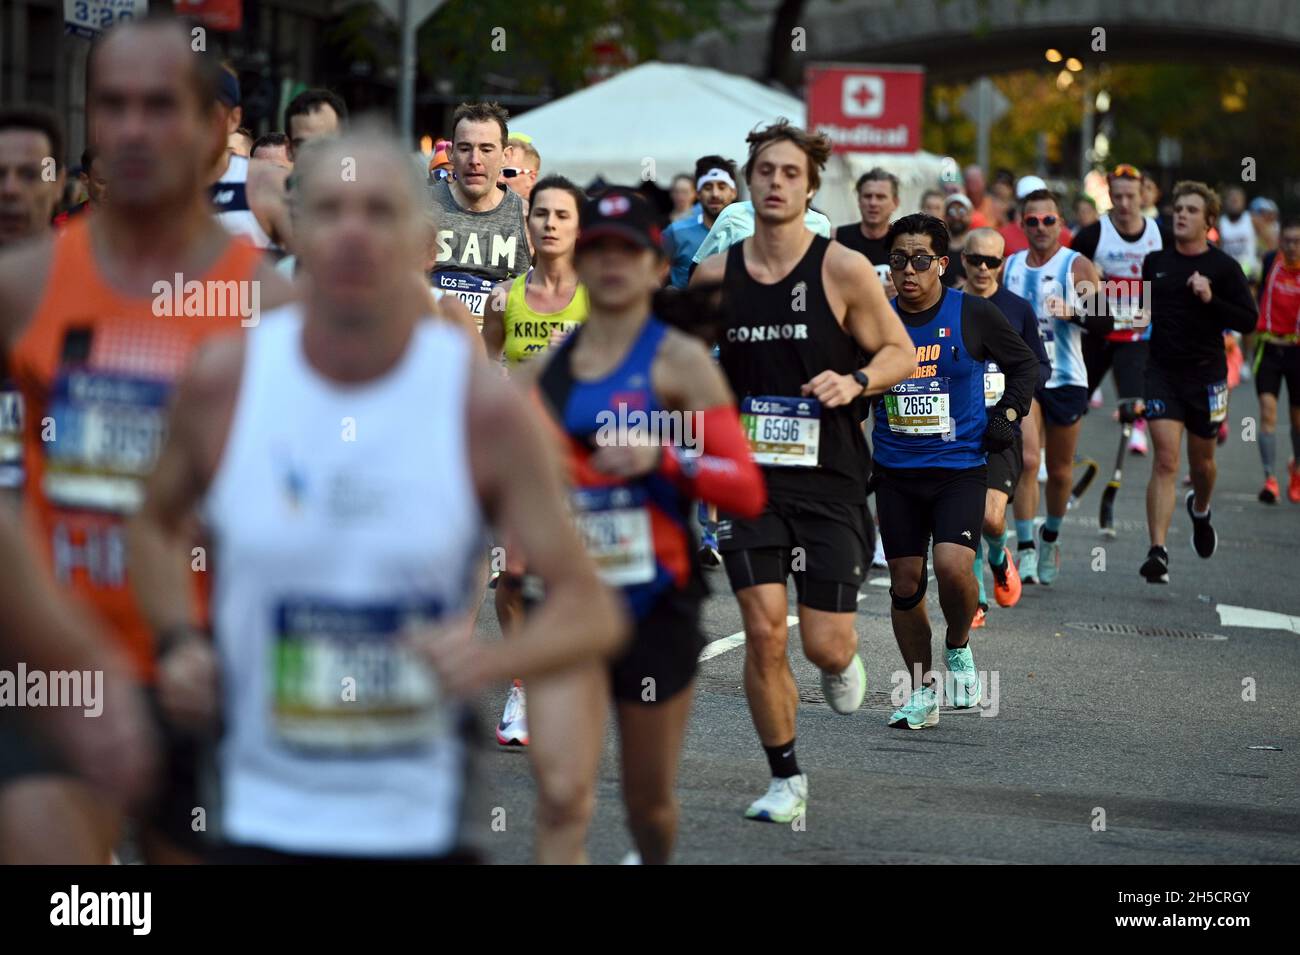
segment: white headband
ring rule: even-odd
[[[736,187],[733,177],[724,169],[715,167],[710,169],[700,177],[697,182],[697,191],[701,189],[706,183],[713,182],[723,182],[729,186],[734,190]]]

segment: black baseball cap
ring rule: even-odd
[[[613,186],[585,202],[580,214],[580,232],[576,247],[580,249],[591,242],[604,237],[617,237],[640,247],[662,252],[661,235],[655,211],[639,192],[625,187]]]

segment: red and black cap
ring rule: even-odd
[[[661,252],[661,233],[654,210],[641,194],[630,188],[615,186],[603,191],[585,203],[580,214],[580,231],[576,248],[581,248],[591,242],[603,237],[616,237],[641,247]]]

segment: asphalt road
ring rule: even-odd
[[[1150,586],[1136,573],[1147,549],[1144,500],[1150,460],[1130,455],[1116,513],[1119,537],[1111,542],[1098,537],[1096,510],[1118,437],[1109,404],[1086,419],[1079,448],[1102,463],[1102,474],[1063,527],[1063,575],[1053,587],[1027,587],[1018,607],[991,609],[988,627],[972,633],[973,657],[998,705],[981,713],[943,710],[938,728],[917,733],[887,728],[893,674],[902,667],[889,624],[887,590],[880,570],[863,587],[856,621],[871,690],[857,714],[838,716],[821,700],[817,671],[801,657],[797,628],[792,628],[791,662],[802,698],[798,716],[798,759],[810,778],[809,806],[803,829],[745,821],[741,813],[767,786],[768,774],[742,692],[743,645],[703,662],[679,782],[681,818],[676,861],[683,863],[1300,863],[1300,721],[1292,694],[1300,685],[1300,632],[1221,624],[1219,604],[1300,616],[1300,504],[1264,506],[1254,498],[1262,479],[1256,445],[1241,438],[1258,405],[1249,383],[1232,394],[1232,436],[1222,448],[1214,512],[1220,551],[1204,562],[1189,547],[1189,521],[1179,505],[1170,535],[1171,584]],[[488,738],[481,763],[485,815],[495,808],[505,830],[483,833],[492,861],[527,862],[532,856],[534,791],[525,754],[496,750],[489,733],[505,696],[495,693],[481,701]],[[589,842],[592,862],[617,863],[630,847],[619,797],[614,725],[607,725],[598,804]],[[741,621],[722,572],[716,571],[703,619],[711,641],[738,633]],[[489,640],[498,632],[489,600],[479,626]],[[941,620],[934,585],[927,598],[932,621]],[[1291,450],[1285,431],[1277,442],[1283,463]],[[1118,625],[1112,633],[1081,628],[1088,625]],[[1131,631],[1162,627],[1169,635]]]

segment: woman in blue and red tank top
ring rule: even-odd
[[[559,429],[571,481],[574,510],[584,540],[608,584],[619,588],[637,624],[627,651],[594,680],[558,679],[548,686],[529,685],[530,748],[544,802],[549,770],[562,763],[575,770],[598,763],[604,719],[602,697],[607,685],[615,700],[622,750],[623,786],[628,822],[643,863],[667,862],[676,832],[675,773],[688,718],[699,653],[705,642],[698,623],[704,587],[688,517],[694,500],[704,500],[734,514],[757,516],[766,501],[763,479],[748,450],[731,393],[704,343],[666,325],[651,313],[652,294],[662,284],[664,263],[653,213],[636,192],[614,187],[583,207],[577,251],[578,276],[589,291],[590,317],[558,348],[542,358],[536,371],[537,396]]]

